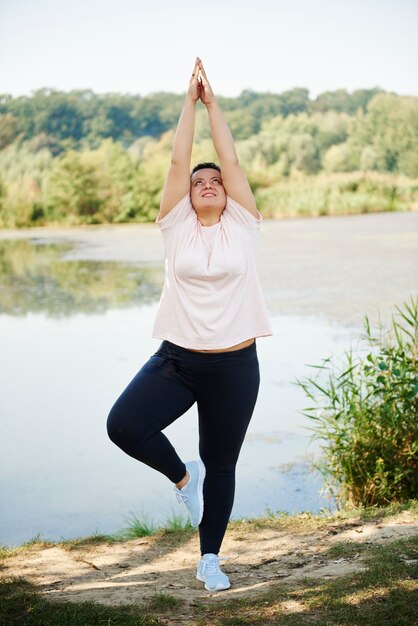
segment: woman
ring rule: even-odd
[[[163,473],[174,483],[177,499],[187,506],[192,525],[199,526],[201,557],[197,569],[197,578],[210,591],[230,588],[230,580],[220,569],[218,555],[232,508],[235,488],[235,467],[243,440],[256,402],[259,385],[259,371],[255,338],[273,334],[262,293],[255,263],[256,241],[261,219],[248,182],[239,164],[232,137],[206,76],[201,60],[197,58],[173,143],[172,158],[156,222],[161,228],[164,244],[165,280],[152,336],[162,340],[159,349],[142,368],[115,403],[108,417],[108,433],[113,442],[131,456]],[[189,409],[196,401],[198,410],[200,459],[184,463],[161,431]],[[190,172],[196,105],[199,98],[207,108],[212,137],[220,164],[200,163]]]

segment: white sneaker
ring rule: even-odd
[[[205,589],[209,591],[216,591],[228,589],[231,585],[228,576],[221,571],[219,564],[219,557],[215,554],[210,553],[203,555],[198,564],[196,579],[205,583]]]
[[[174,488],[178,502],[185,504],[188,510],[192,526],[198,526],[202,520],[204,504],[203,499],[203,485],[206,471],[203,462],[199,459],[195,461],[186,462],[186,468],[189,475],[189,479],[187,483],[182,489]]]

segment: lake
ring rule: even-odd
[[[150,337],[163,279],[160,234],[153,224],[62,229],[37,229],[0,232],[0,443],[0,543],[13,546],[39,535],[50,540],[117,531],[126,526],[132,513],[157,524],[182,511],[166,478],[124,454],[107,439],[106,419],[113,402],[144,362],[157,350],[160,342]],[[359,346],[363,316],[367,313],[373,322],[389,320],[394,307],[416,291],[418,213],[385,213],[369,215],[264,221],[259,250],[260,275],[275,335],[256,340],[262,378],[258,401],[237,468],[237,489],[232,517],[252,517],[270,511],[318,511],[323,507],[334,507],[333,501],[320,493],[322,478],[310,469],[310,460],[319,455],[318,444],[310,441],[309,422],[301,413],[310,403],[295,383],[296,378],[313,373],[307,364],[319,364],[324,357],[341,355],[351,346]],[[184,460],[197,456],[197,408],[193,408],[165,431]]]

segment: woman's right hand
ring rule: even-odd
[[[201,87],[201,83],[199,79],[200,65],[201,61],[197,56],[195,64],[189,85],[188,94],[187,94],[195,104],[200,97]]]
[[[199,58],[199,66],[201,82],[200,87],[200,97],[202,102],[207,106],[215,103],[215,96],[213,92],[212,88],[207,78],[207,76],[202,63]]]

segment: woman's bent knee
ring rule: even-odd
[[[129,404],[118,399],[110,411],[108,416],[106,425],[107,429],[107,434],[112,442],[126,452],[131,450],[133,446],[137,449],[150,435],[146,426],[146,422],[143,418],[142,412],[138,410],[134,411],[130,408]]]
[[[120,437],[122,431],[119,427],[119,415],[117,410],[115,410],[115,406],[113,406],[108,416],[106,424],[107,433],[112,442],[118,445],[118,441]]]
[[[127,414],[123,409],[120,402],[117,401],[111,409],[108,416],[106,425],[107,429],[107,433],[111,441],[119,447],[124,448],[125,444],[133,435],[134,425]]]

